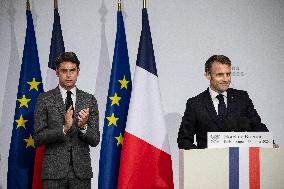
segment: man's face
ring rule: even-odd
[[[76,65],[75,63],[69,62],[63,62],[61,63],[60,63],[58,68],[56,71],[56,73],[59,79],[59,82],[60,86],[67,90],[69,90],[73,88],[74,87],[77,80],[77,78],[79,75],[79,70]]]
[[[214,62],[209,72],[206,73],[206,78],[210,81],[210,85],[211,89],[219,93],[221,93],[227,90],[229,87],[231,80],[231,66],[224,64],[222,64],[218,62]]]

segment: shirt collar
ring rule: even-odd
[[[209,87],[209,92],[212,99],[214,99],[218,96],[216,95],[219,95],[219,93],[211,89],[210,85]],[[225,91],[222,93],[221,94],[227,98],[227,91]]]
[[[63,87],[59,85],[60,93],[64,95],[67,93],[67,90],[63,88]],[[75,97],[76,95],[76,90],[77,92],[76,87],[77,86],[74,87],[70,90]]]

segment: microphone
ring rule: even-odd
[[[248,131],[248,132],[252,130],[250,123],[250,120],[248,118],[244,117],[240,117],[239,119],[238,117],[238,130],[239,132],[243,132]]]

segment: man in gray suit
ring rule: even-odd
[[[51,90],[41,94],[38,98],[35,110],[35,142],[37,146],[45,145],[44,156],[42,167],[42,178],[45,189],[71,188],[69,189],[91,188],[91,179],[93,176],[91,164],[90,151],[89,145],[95,147],[100,142],[99,121],[97,101],[94,96],[78,89],[75,84],[79,75],[79,66],[80,62],[74,52],[65,52],[56,59],[56,73],[59,79],[59,86]]]

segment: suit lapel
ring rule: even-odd
[[[80,110],[82,110],[84,108],[83,105],[84,100],[83,98],[82,91],[78,89],[76,89],[76,97],[75,112],[74,116],[77,120]]]
[[[213,121],[217,124],[217,113],[213,104],[213,102],[209,92],[209,90],[208,88],[205,92],[205,96],[204,100],[206,105],[206,107],[208,111],[208,113]]]
[[[227,118],[230,114],[231,116],[234,112],[235,111],[236,111],[238,106],[237,105],[236,101],[235,96],[232,90],[228,89],[227,92]]]
[[[59,111],[64,118],[65,115],[65,111],[66,113],[65,107],[62,96],[60,92],[60,90],[58,86],[54,89],[54,99],[55,105],[59,110]]]

